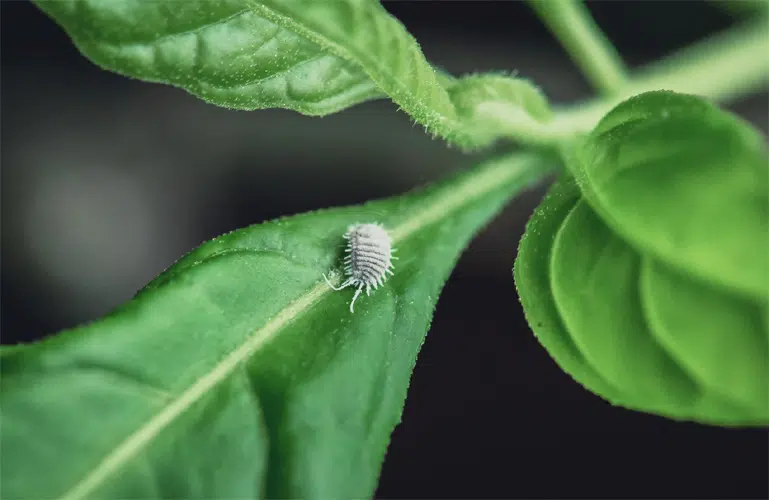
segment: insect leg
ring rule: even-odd
[[[350,312],[354,314],[354,307],[353,309],[354,303],[355,301],[360,294],[362,290],[363,285],[360,285],[357,289],[352,300],[350,304]]]

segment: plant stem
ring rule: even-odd
[[[595,22],[584,4],[579,0],[529,0],[529,4],[560,42],[594,87],[601,92],[608,95],[616,93],[626,85],[627,72],[620,55]]]
[[[766,86],[769,76],[769,25],[762,21],[745,24],[681,50],[674,54],[635,71],[625,85],[612,96],[605,96],[557,110],[554,119],[546,123],[538,122],[520,110],[496,107],[491,107],[482,110],[488,119],[512,138],[530,146],[553,148],[558,148],[562,143],[591,130],[608,111],[625,99],[647,91],[666,90],[697,95],[716,101],[725,101],[754,92]]]
[[[547,136],[565,138],[591,130],[604,114],[621,101],[643,92],[662,89],[697,95],[717,101],[729,100],[758,90],[766,85],[769,75],[769,26],[763,21],[744,25],[686,48],[666,58],[640,69],[614,97],[597,99],[560,111],[549,125],[552,129]]]

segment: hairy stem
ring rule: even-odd
[[[619,91],[626,85],[627,72],[620,55],[592,18],[586,6],[579,0],[530,0],[529,4],[560,42],[594,87],[603,93],[610,95]]]
[[[681,50],[673,55],[635,71],[625,85],[612,96],[602,97],[558,110],[553,120],[547,123],[532,123],[531,119],[515,113],[507,114],[500,112],[492,118],[510,131],[511,135],[529,145],[557,147],[561,143],[591,130],[605,113],[622,101],[634,95],[651,90],[668,90],[697,95],[717,101],[724,101],[755,92],[766,86],[769,76],[769,26],[764,22],[755,22],[738,27]]]

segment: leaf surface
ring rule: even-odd
[[[310,115],[326,115],[372,98],[385,97],[360,65],[322,50],[314,42],[270,20],[250,7],[246,0],[191,0],[180,2],[166,2],[131,0],[61,0],[57,1],[36,1],[37,5],[64,28],[82,53],[101,67],[128,76],[148,81],[165,83],[180,87],[213,104],[230,108],[251,110],[276,107],[292,109]]]
[[[705,389],[730,397],[735,403],[760,415],[769,413],[769,319],[766,305],[762,306],[712,287],[699,286],[691,280],[652,259],[645,259],[641,269],[640,293],[647,320],[658,341]]]
[[[615,108],[601,121],[580,150],[573,165],[587,199],[613,229],[634,245],[685,272],[764,301],[769,295],[769,188],[769,158],[764,138],[747,124],[700,98],[669,92],[650,92],[628,100]]]
[[[238,230],[201,245],[148,285],[131,301],[100,321],[60,334],[38,344],[2,351],[0,405],[3,414],[2,447],[8,457],[1,470],[4,498],[356,498],[372,496],[390,434],[400,418],[411,373],[441,288],[468,240],[516,192],[539,179],[552,163],[530,154],[500,158],[430,188],[393,199],[299,215]],[[350,223],[379,221],[386,225],[399,252],[394,276],[370,295],[357,299],[354,315],[347,309],[354,290],[332,291],[321,276],[330,272],[339,284],[345,230]]]
[[[562,176],[553,185],[528,222],[526,230],[520,242],[514,268],[514,279],[527,321],[535,335],[562,369],[587,389],[597,392],[615,404],[623,404],[620,398],[620,391],[604,378],[588,361],[565,326],[556,306],[550,284],[550,268],[552,248],[558,230],[563,220],[580,201],[580,192],[572,177]]]
[[[388,96],[431,133],[467,149],[483,147],[501,137],[517,137],[520,129],[539,117],[529,117],[529,111],[541,111],[546,103],[537,90],[525,81],[496,75],[487,77],[508,89],[495,97],[483,92],[464,92],[460,113],[448,92],[458,81],[429,64],[413,36],[375,0],[192,0],[180,2],[162,2],[135,0],[36,0],[37,5],[64,28],[82,53],[103,68],[134,78],[174,85],[218,106],[240,109],[286,108],[310,115],[326,115],[370,99]],[[468,114],[468,108],[503,108],[522,124],[508,131],[495,125],[499,120],[489,112],[483,114],[484,123]],[[486,86],[486,82],[472,76],[462,90]]]
[[[563,221],[555,240],[551,256],[550,284],[555,302],[566,327],[589,363],[608,381],[619,387],[634,406],[675,419],[700,420],[706,417],[721,424],[742,423],[745,419],[759,422],[762,407],[755,401],[759,394],[751,391],[751,405],[742,405],[732,399],[733,387],[721,393],[703,385],[687,368],[692,359],[702,364],[718,360],[699,358],[699,352],[685,349],[672,354],[658,339],[646,316],[641,297],[640,284],[642,257],[608,228],[582,199]],[[762,373],[742,369],[729,379],[743,388],[756,389],[754,379]],[[689,314],[696,315],[703,304],[693,300],[688,304],[682,303],[683,290],[676,290],[674,295],[666,298],[674,301],[671,307],[680,310],[690,306]],[[698,336],[697,323],[687,322],[669,334]],[[731,357],[717,362],[715,366],[742,363],[744,359]],[[759,344],[752,337],[749,343],[741,348],[755,349]],[[727,344],[721,331],[715,342]],[[763,333],[760,328],[752,333],[757,337]]]
[[[752,128],[698,97],[664,92],[651,92],[626,100],[606,115],[586,138],[577,138],[562,146],[569,172],[553,186],[528,223],[515,264],[514,278],[531,329],[559,365],[591,391],[617,405],[667,417],[717,425],[753,426],[769,424],[769,309],[766,297],[769,286],[769,178],[765,144]]]

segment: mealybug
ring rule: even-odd
[[[347,240],[345,263],[345,272],[348,277],[338,288],[333,286],[324,273],[324,278],[331,288],[338,291],[350,286],[358,286],[350,305],[350,311],[354,313],[353,304],[365,286],[367,297],[372,286],[376,289],[385,281],[387,273],[393,274],[393,267],[392,260],[397,259],[391,255],[396,251],[392,247],[392,242],[388,233],[380,224],[370,223],[350,225],[343,237]]]

